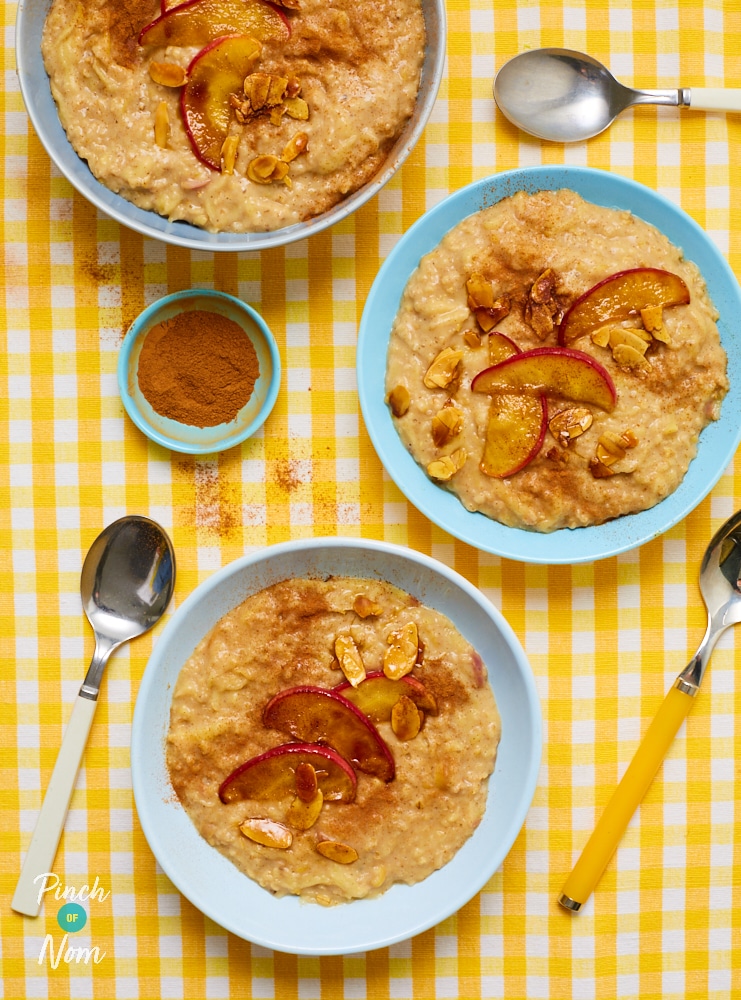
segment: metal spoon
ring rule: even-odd
[[[168,536],[157,523],[145,517],[133,515],[116,520],[99,535],[88,552],[82,569],[80,589],[84,611],[94,631],[95,649],[90,666],[73,708],[11,905],[18,912],[34,917],[38,915],[47,875],[52,875],[52,867],[96,707],[103,671],[111,652],[121,644],[149,630],[162,616],[171,598],[175,577],[174,552]]]
[[[741,89],[705,88],[687,88],[660,90],[635,90],[621,85],[602,64],[586,54],[559,48],[544,48],[524,52],[509,60],[501,69],[494,80],[493,91],[496,103],[505,116],[520,129],[542,139],[565,143],[586,140],[604,131],[621,112],[634,105],[649,104],[680,106],[709,111],[741,111]]]
[[[576,913],[590,896],[616,848],[635,810],[647,791],[684,719],[688,715],[700,686],[712,651],[720,635],[730,626],[741,622],[741,510],[726,522],[713,537],[702,561],[700,573],[700,590],[708,610],[708,627],[697,652],[685,669],[680,673],[647,731],[632,761],[612,796],[563,889],[558,901],[566,908]]]

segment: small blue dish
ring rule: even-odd
[[[125,409],[136,426],[153,441],[173,451],[191,454],[212,454],[236,446],[254,434],[264,422],[274,406],[280,385],[281,369],[280,357],[274,336],[262,317],[249,305],[230,295],[218,291],[197,289],[178,292],[159,299],[144,310],[131,326],[123,342],[118,361],[118,386]],[[140,390],[137,374],[139,358],[146,335],[157,324],[174,318],[182,312],[201,310],[221,315],[239,324],[253,344],[258,358],[260,373],[249,400],[232,421],[208,427],[191,426],[168,418],[156,412]]]
[[[553,165],[513,170],[480,180],[450,195],[423,216],[403,235],[382,266],[368,294],[360,324],[357,352],[357,376],[360,405],[366,427],[383,466],[408,500],[434,523],[457,538],[478,549],[510,559],[539,564],[574,564],[598,560],[631,550],[663,534],[689,514],[714,487],[732,459],[741,440],[741,330],[737,318],[741,310],[741,288],[725,258],[707,233],[683,210],[658,193],[629,179],[599,169]],[[449,230],[468,216],[522,190],[530,192],[568,188],[597,205],[626,210],[656,227],[700,269],[719,314],[718,329],[727,356],[730,389],[722,404],[720,419],[706,426],[700,437],[697,453],[677,490],[652,508],[589,527],[557,530],[549,534],[508,527],[477,512],[468,511],[453,493],[436,485],[408,452],[395,429],[385,397],[386,356],[390,334],[406,284],[423,256],[434,249]]]

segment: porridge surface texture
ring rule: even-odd
[[[716,324],[717,315],[697,267],[658,230],[628,212],[596,206],[569,190],[517,193],[463,220],[423,259],[407,284],[391,335],[387,361],[386,394],[402,385],[409,393],[409,411],[392,419],[405,445],[423,469],[444,454],[462,449],[466,463],[441,487],[452,490],[468,510],[481,512],[506,525],[545,532],[594,524],[652,507],[677,488],[696,452],[702,428],[718,417],[727,386],[726,359]],[[490,365],[486,336],[480,332],[469,305],[466,282],[476,272],[491,282],[495,296],[506,296],[512,308],[495,327],[521,350],[557,346],[558,318],[550,331],[536,333],[529,308],[531,291],[540,276],[550,268],[554,283],[554,301],[562,312],[597,283],[622,270],[651,267],[678,274],[689,288],[691,302],[663,309],[666,344],[654,341],[646,353],[648,364],[637,370],[619,366],[610,351],[584,336],[568,346],[591,355],[612,376],[618,399],[611,413],[592,406],[590,429],[561,449],[549,430],[537,457],[515,474],[502,479],[486,475],[480,467],[492,397],[471,390],[471,380]],[[628,430],[638,439],[608,477],[596,479],[589,467],[602,434],[622,435]],[[462,351],[458,377],[448,388],[427,388],[423,380],[430,365],[446,347]],[[459,435],[439,448],[431,435],[431,421],[449,399],[464,415]],[[548,398],[548,419],[574,403]],[[627,330],[640,325],[640,316],[622,323]]]
[[[275,230],[319,215],[374,177],[414,109],[425,45],[425,26],[419,0],[302,0],[300,10],[283,11],[292,28],[288,40],[265,40],[255,71],[298,80],[309,111],[308,120],[294,120],[285,114],[277,124],[265,113],[242,125],[233,120],[229,131],[240,137],[233,174],[211,170],[194,155],[180,112],[180,89],[154,83],[148,70],[152,60],[187,68],[200,47],[138,45],[139,31],[160,14],[159,0],[93,0],[83,5],[77,0],[54,0],[43,33],[42,52],[62,123],[73,147],[103,184],[143,209],[152,210],[172,220],[184,220],[211,231],[243,232]],[[257,155],[279,156],[299,132],[308,135],[307,150],[290,163],[290,183],[255,184],[246,177],[247,166]],[[158,106],[164,102],[170,129],[167,148],[160,148],[154,141],[154,121]]]
[[[337,577],[328,580],[290,579],[253,595],[220,620],[183,667],[174,691],[166,757],[173,787],[200,834],[245,873],[277,896],[292,894],[327,905],[380,894],[394,883],[415,884],[448,862],[478,826],[484,812],[500,734],[500,720],[482,659],[447,618],[391,584],[375,580]],[[388,721],[376,725],[395,759],[396,775],[389,783],[359,772],[356,799],[351,803],[325,801],[316,824],[306,831],[293,830],[293,842],[288,851],[254,844],[238,828],[247,818],[265,818],[285,824],[290,798],[277,801],[244,800],[222,804],[218,787],[240,764],[291,739],[263,725],[263,707],[280,691],[307,684],[330,689],[345,680],[334,659],[334,641],[339,634],[352,636],[369,672],[380,669],[389,633],[411,621],[416,624],[424,655],[412,672],[437,701],[437,714],[427,713],[418,735],[405,742],[396,738]],[[316,844],[322,840],[341,842],[358,852],[358,860],[342,865],[317,853]],[[380,614],[361,619],[352,608],[359,594],[380,606]]]

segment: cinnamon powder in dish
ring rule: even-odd
[[[253,343],[240,325],[227,317],[204,310],[194,310],[181,313],[152,327],[146,335],[138,362],[137,377],[140,390],[155,411],[162,416],[190,426],[209,427],[232,421],[249,400],[260,373],[259,363]]]

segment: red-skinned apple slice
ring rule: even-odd
[[[540,451],[548,425],[547,402],[545,396],[535,396],[522,393],[500,393],[493,397],[491,402],[484,449],[479,467],[484,474],[497,478],[506,478],[515,474],[531,462]]]
[[[337,685],[333,690],[350,701],[374,722],[389,721],[393,707],[402,695],[406,695],[421,709],[433,715],[437,714],[437,704],[433,696],[421,682],[410,675],[406,675],[398,680],[392,680],[381,671],[369,672],[357,688],[353,688],[349,681]]]
[[[246,799],[267,800],[277,800],[296,794],[295,771],[299,764],[308,762],[316,771],[319,787],[325,800],[353,801],[356,793],[357,779],[353,767],[333,749],[312,744],[296,743],[276,747],[243,763],[228,776],[219,788],[219,797],[224,804]]]
[[[613,274],[595,285],[576,300],[567,311],[559,327],[558,339],[560,346],[567,346],[581,337],[610,322],[620,322],[640,313],[641,309],[653,306],[665,307],[688,303],[690,299],[689,291],[683,279],[674,273],[655,268],[634,268]]]
[[[609,412],[613,409],[617,398],[615,386],[607,370],[588,354],[574,349],[562,347],[543,347],[520,353],[482,371],[474,379],[471,386],[474,391],[492,394],[505,393],[523,394],[534,396],[546,395],[594,405]]]
[[[377,777],[387,782],[395,777],[395,763],[391,753],[370,719],[347,699],[331,690],[306,685],[284,690],[275,695],[266,706],[263,715],[264,726],[286,733],[303,742],[313,742],[330,746],[359,770]]]
[[[489,341],[488,343],[490,364],[496,364],[517,353],[521,353],[520,349],[508,336],[496,331],[489,334]]]
[[[194,57],[187,70],[188,81],[181,91],[181,109],[187,133],[195,154],[206,166],[218,171],[221,167],[221,150],[228,132],[233,113],[229,103],[229,95],[242,89],[244,79],[252,70],[255,58],[260,50],[260,43],[250,36],[234,35],[214,40]]]
[[[263,41],[273,38],[286,40],[290,34],[290,23],[278,9],[263,0],[189,0],[170,7],[140,31],[139,44],[149,46],[202,46],[218,38],[236,34],[249,35]]]

